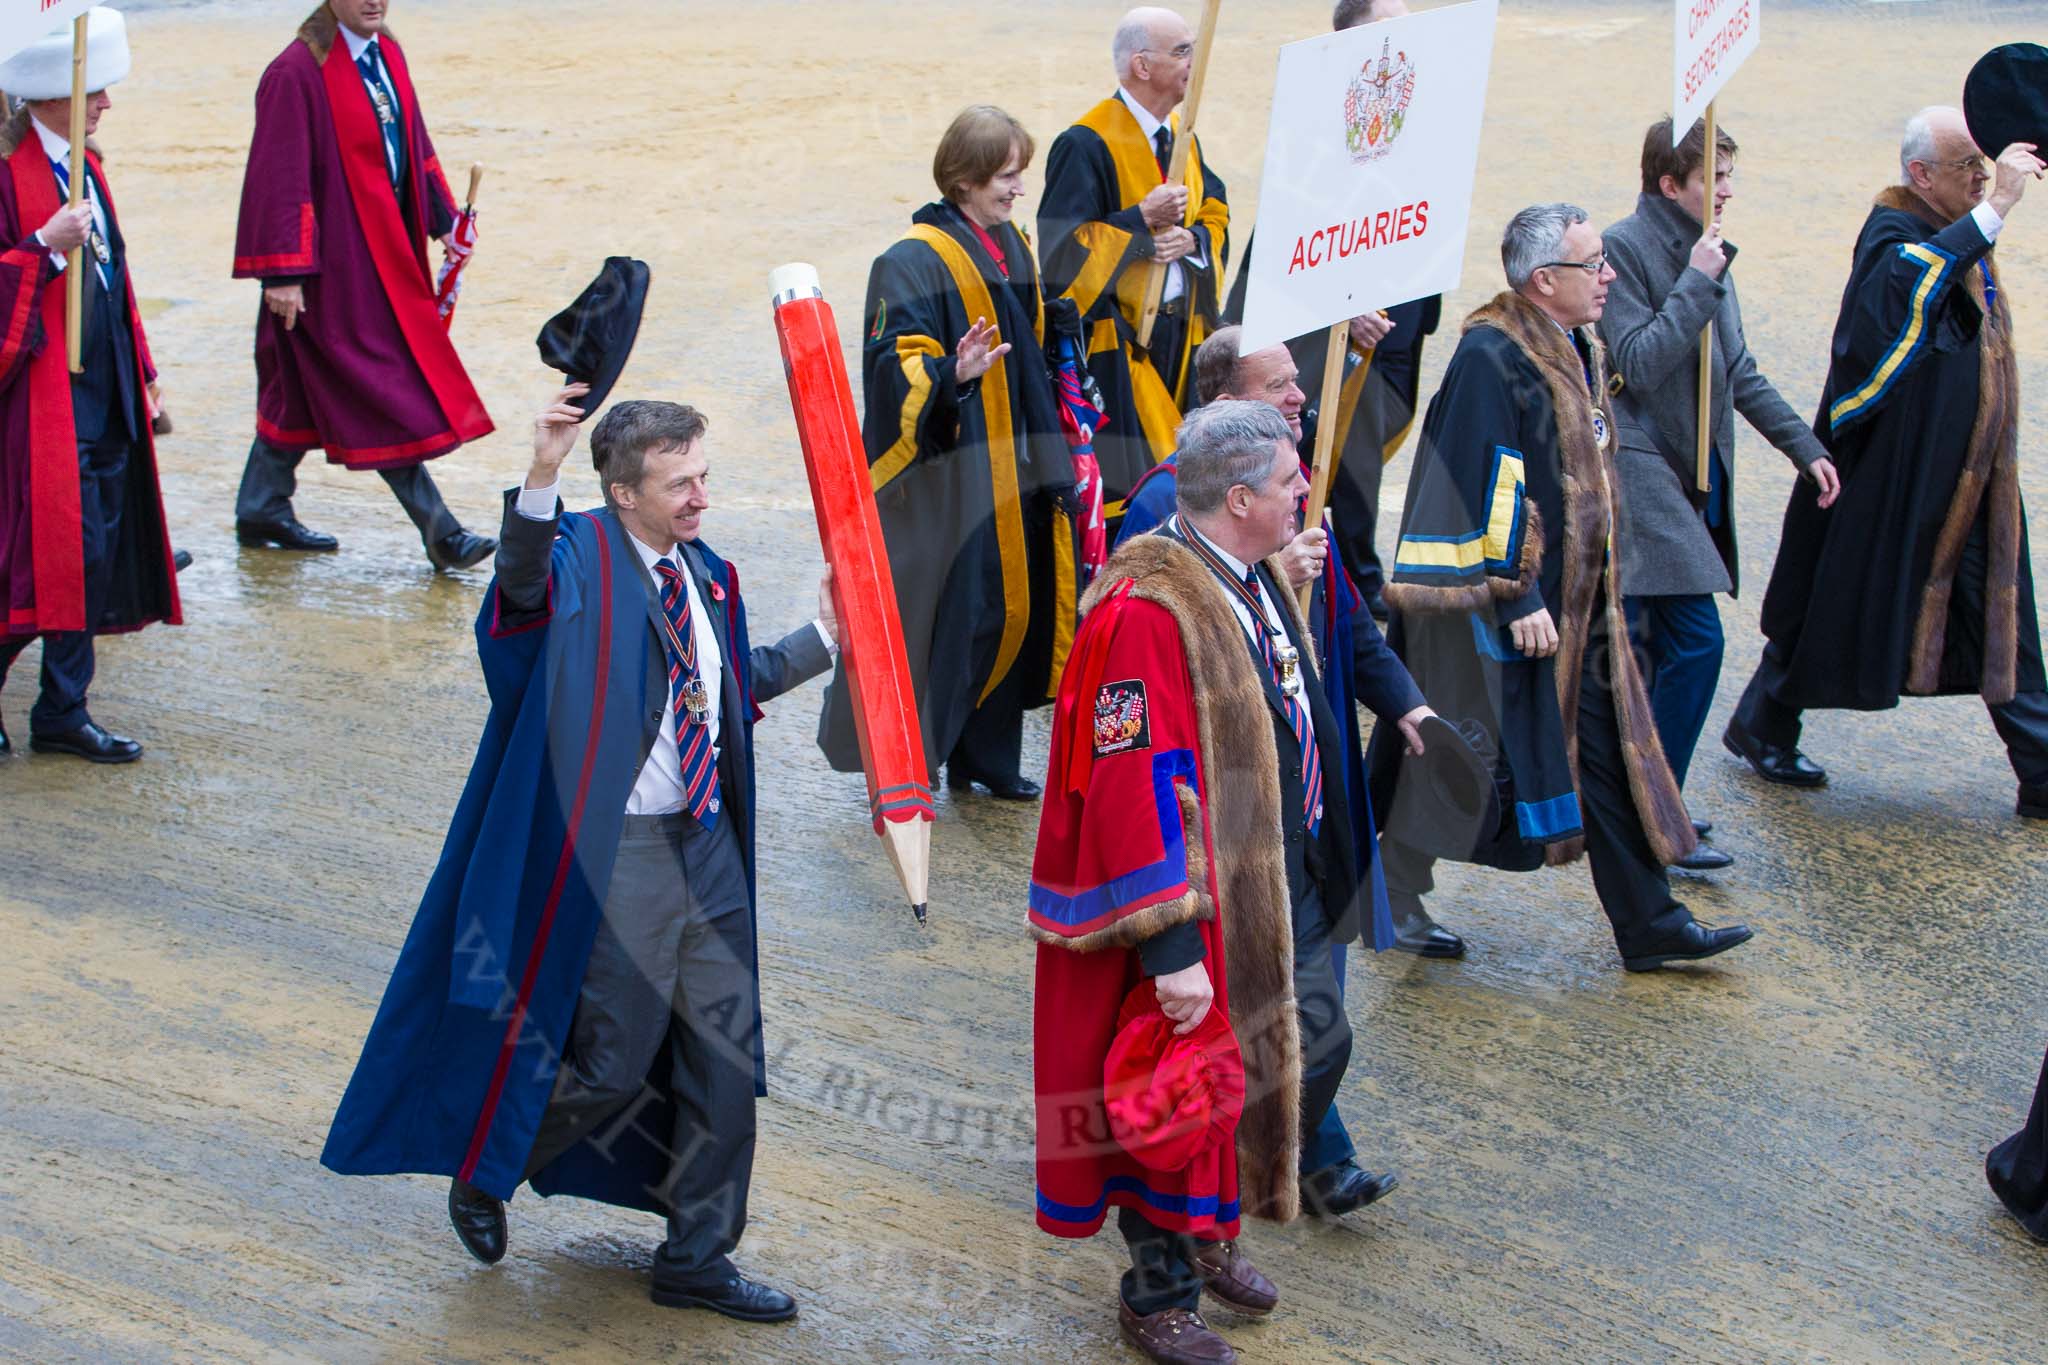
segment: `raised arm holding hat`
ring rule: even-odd
[[[236,235],[234,275],[264,286],[256,325],[257,425],[236,503],[237,534],[243,545],[333,551],[336,539],[302,526],[292,506],[297,466],[308,450],[323,449],[330,463],[379,473],[421,533],[428,559],[439,569],[469,568],[493,552],[495,541],[462,530],[424,465],[492,431],[492,424],[442,324],[426,243],[451,229],[458,209],[430,139],[404,54],[386,27],[387,0],[332,0],[314,11],[258,84],[255,125]]]
[[[1792,492],[1760,624],[1768,644],[1723,739],[1766,780],[1803,787],[1823,784],[1826,771],[1800,754],[1801,713],[1808,708],[1889,709],[1904,695],[1979,695],[2019,780],[2018,814],[2048,819],[2048,700],[2018,467],[2019,393],[2010,290],[1992,249],[2044,165],[2036,145],[2015,141],[1987,165],[1960,112],[1932,107],[1910,120],[1900,151],[1902,180],[1880,192],[1861,230],[1833,339],[1830,369],[1813,430],[1840,470],[1841,495],[1831,508],[1803,481]],[[2033,90],[2037,106],[2048,98],[2045,84]]]
[[[1047,295],[1072,299],[1088,335],[1088,364],[1104,395],[1106,426],[1094,435],[1111,522],[1121,514],[1122,501],[1145,471],[1174,450],[1174,430],[1191,398],[1191,356],[1218,322],[1228,247],[1229,209],[1223,182],[1209,169],[1196,138],[1183,183],[1166,184],[1178,115],[1193,70],[1195,35],[1185,19],[1170,10],[1147,7],[1126,14],[1111,45],[1120,88],[1056,138],[1048,156],[1045,189],[1038,219]],[[1152,261],[1168,262],[1161,309],[1147,349],[1136,340]]]
[[[141,745],[97,726],[86,707],[95,668],[95,635],[182,620],[150,428],[156,374],[136,303],[125,238],[97,146],[89,141],[78,157],[67,142],[73,77],[70,24],[0,65],[0,88],[25,101],[0,128],[0,472],[0,506],[16,510],[0,528],[0,681],[31,640],[42,637],[41,694],[30,715],[31,748],[116,764],[140,757]],[[85,128],[92,133],[113,103],[107,89],[130,70],[125,24],[117,11],[95,7],[88,16]],[[83,245],[82,374],[68,373],[63,275],[68,250]],[[88,177],[80,208],[65,208],[71,175]],[[0,754],[10,747],[0,727]]]

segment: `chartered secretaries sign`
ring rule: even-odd
[[[1673,118],[1674,145],[1684,137],[1730,77],[1757,48],[1760,41],[1760,12],[1762,0],[1675,0]]]
[[[0,61],[4,61],[86,12],[95,0],[0,0]]]
[[[1460,277],[1498,0],[1476,1],[1320,36],[1281,48],[1247,293],[1242,348],[1247,351],[1329,327],[1352,316],[1454,288]]]

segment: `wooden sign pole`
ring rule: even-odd
[[[1206,73],[1220,12],[1221,0],[1206,0],[1196,44],[1188,93],[1182,105],[1182,119],[1170,159],[1167,182],[1178,184],[1184,182],[1193,147],[1196,119],[1205,85]],[[1163,298],[1167,266],[1156,263],[1149,267],[1143,311],[1137,333],[1139,347],[1149,347]],[[1198,189],[1190,192],[1190,213],[1197,208]]]
[[[75,209],[83,202],[87,174],[85,149],[86,127],[86,67],[88,40],[88,17],[82,14],[73,21],[72,88],[68,130],[70,149],[68,206]],[[82,275],[84,252],[81,247],[73,249],[68,258],[66,290],[66,327],[69,367],[72,374],[82,374]]]
[[[1326,507],[1335,461],[1333,457],[1337,439],[1337,417],[1349,339],[1349,320],[1333,324],[1329,331],[1318,411],[1317,430],[1310,493],[1302,524],[1303,530],[1321,525]],[[1307,612],[1313,585],[1312,581],[1299,589],[1299,598],[1303,611]]]
[[[1713,323],[1711,314],[1700,334],[1696,463],[1696,484],[1703,494],[1711,489],[1711,446]],[[1705,139],[1704,143],[1702,215],[1709,229],[1714,221],[1714,196],[1718,170],[1716,111],[1714,103],[1709,101],[1703,119]]]

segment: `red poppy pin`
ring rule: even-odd
[[[713,601],[723,603],[727,596],[722,585],[714,581],[710,585],[710,591]]]

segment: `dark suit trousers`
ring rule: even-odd
[[[1759,740],[1783,747],[1797,747],[1802,729],[1802,709],[1778,701],[1787,680],[1787,658],[1775,643],[1767,642],[1758,666],[1736,709],[1735,721]],[[2048,785],[2048,693],[2020,692],[2010,702],[1986,707],[1996,733],[2007,748],[2009,761],[2019,781],[2030,786]],[[1988,559],[1985,524],[1981,518],[1962,552],[1953,589],[1950,628],[1972,630],[1972,640],[1981,656]]]
[[[96,670],[94,629],[105,610],[125,511],[125,487],[132,442],[125,429],[116,422],[95,442],[79,450],[79,477],[86,630],[44,635],[39,696],[29,715],[32,733],[57,734],[76,729],[88,721],[87,695]],[[25,637],[0,646],[0,683],[29,641]]]
[[[947,761],[950,769],[993,780],[1014,779],[1020,775],[1025,687],[1022,668],[1014,665],[1005,679],[970,716]]]
[[[253,440],[237,496],[236,513],[237,519],[272,523],[294,516],[291,500],[296,490],[296,469],[306,453],[278,451],[259,437]],[[377,470],[417,528],[425,545],[430,548],[462,528],[446,505],[424,464]]]
[[[686,1284],[715,1284],[734,1272],[728,1257],[744,1232],[756,1131],[754,1081],[755,945],[742,856],[731,819],[707,833],[686,813],[663,816],[627,816],[600,927],[585,974],[566,1053],[526,1167],[529,1176],[613,1119],[627,1124],[652,1094],[647,1083],[666,1042],[669,1058],[668,1084],[677,1102],[671,1149],[668,1236],[658,1255],[664,1275]]]
[[[1353,1036],[1333,964],[1328,923],[1321,894],[1312,888],[1293,908],[1294,950],[1293,973],[1302,1049],[1301,1134],[1305,1149],[1313,1149],[1326,1116],[1332,1116],[1335,1097],[1352,1052]],[[1157,1227],[1135,1209],[1120,1208],[1117,1223],[1130,1251],[1133,1267],[1122,1276],[1121,1295],[1134,1312],[1144,1316],[1171,1308],[1194,1309],[1201,1294],[1201,1281],[1192,1264],[1199,1239]]]
[[[1632,796],[1606,662],[1608,634],[1603,606],[1596,603],[1582,670],[1578,719],[1578,791],[1589,862],[1596,891],[1623,957],[1641,955],[1691,922],[1691,913],[1671,896],[1667,870],[1651,849]],[[1383,835],[1380,844],[1383,870],[1397,924],[1414,918],[1421,896],[1431,891],[1434,859]]]

